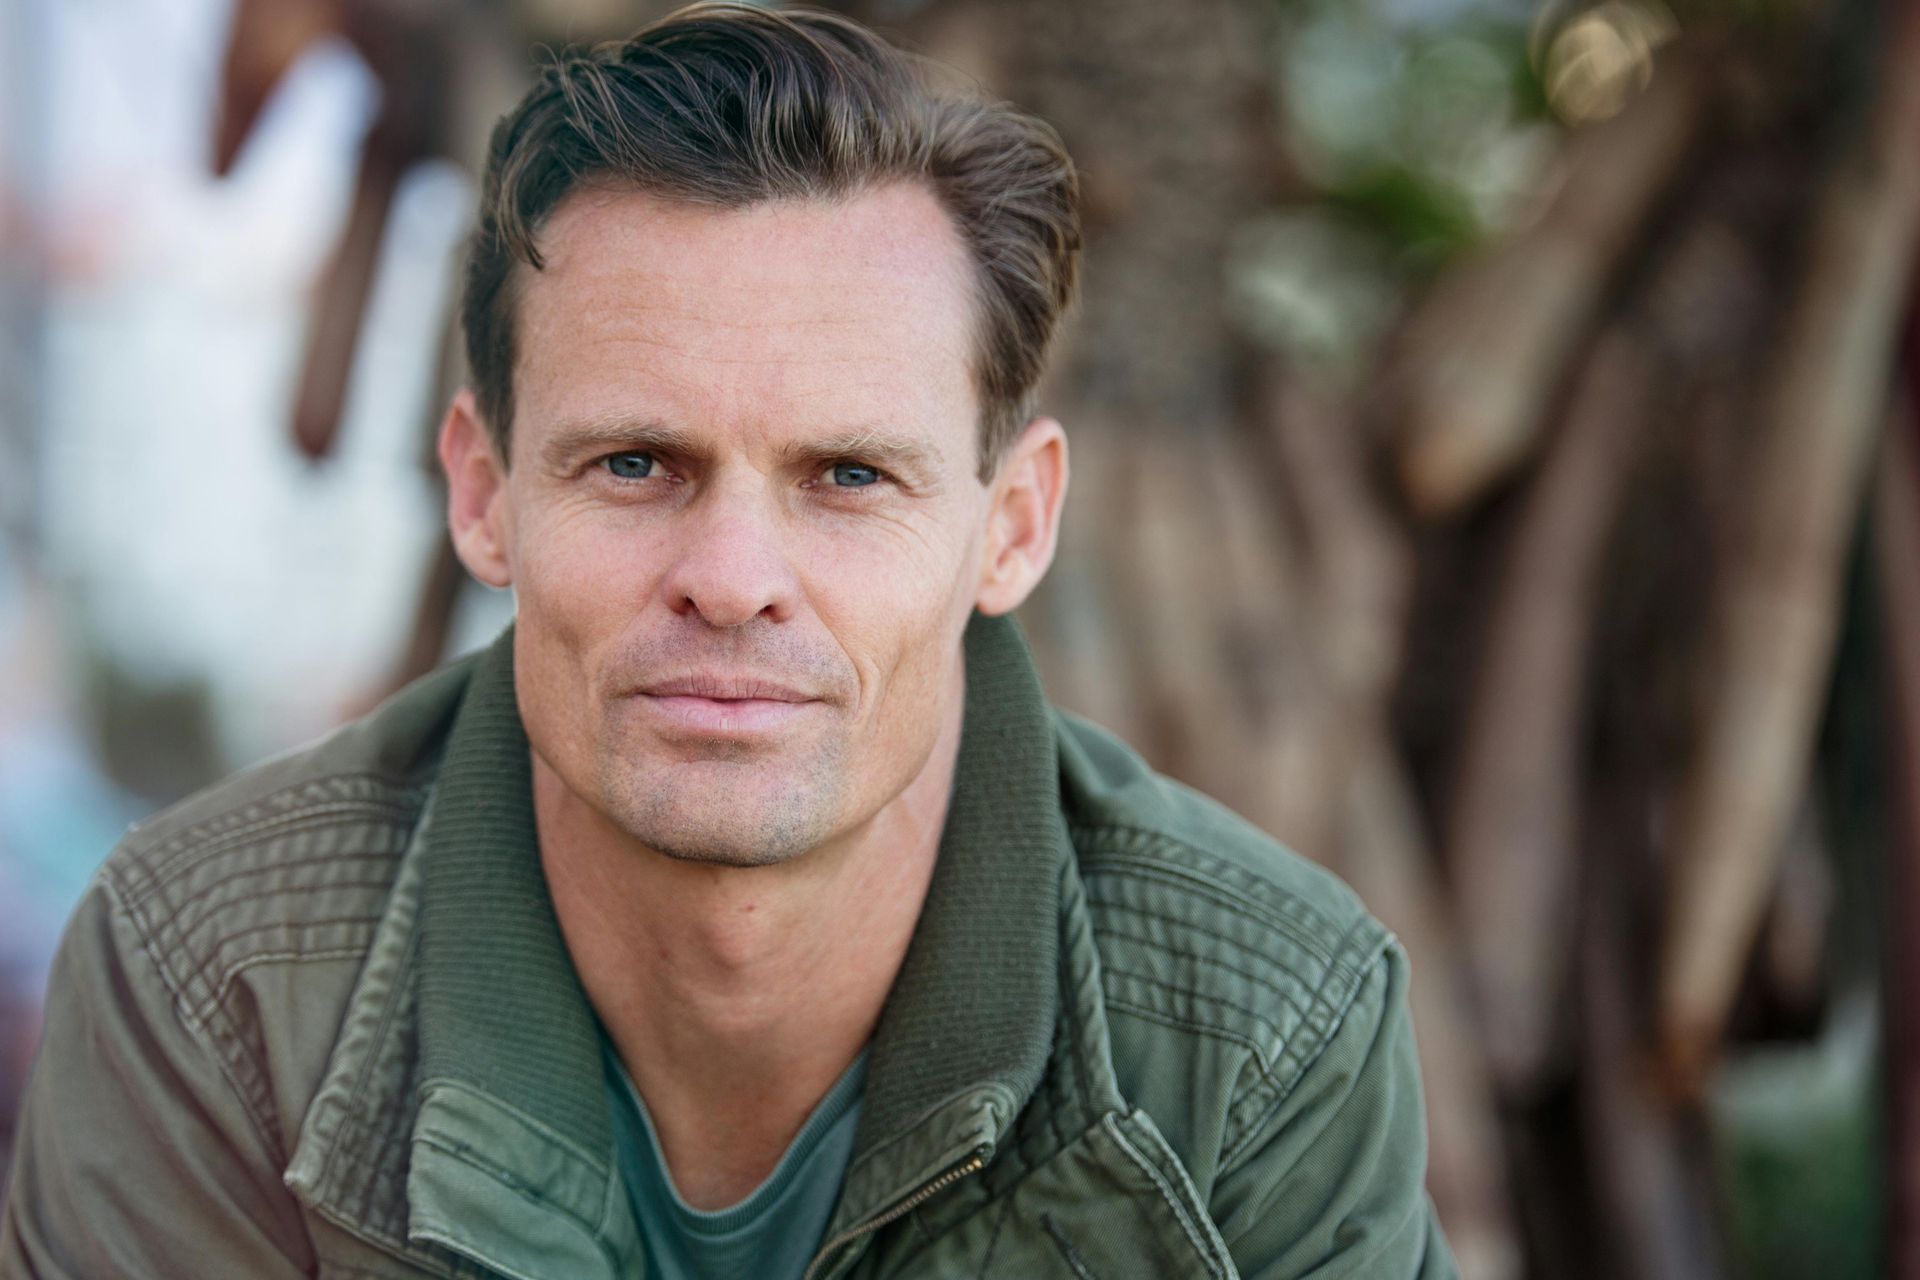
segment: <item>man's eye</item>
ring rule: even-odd
[[[649,477],[655,465],[653,457],[649,452],[623,452],[610,455],[604,460],[609,472],[614,476],[625,479],[644,479]]]
[[[836,486],[841,487],[864,487],[877,483],[881,477],[877,468],[855,463],[839,463],[832,467],[830,473]]]

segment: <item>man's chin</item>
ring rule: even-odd
[[[677,862],[724,867],[762,867],[787,863],[805,856],[820,842],[799,830],[783,829],[774,822],[743,830],[736,822],[719,829],[706,824],[666,824],[647,822],[628,829],[638,842],[653,852]]]
[[[832,834],[831,805],[824,802],[815,779],[810,784],[780,776],[780,771],[716,762],[668,766],[684,772],[669,789],[659,789],[657,771],[607,790],[607,815],[641,846],[677,861],[720,866],[752,867],[785,863],[808,853]]]

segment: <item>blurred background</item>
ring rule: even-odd
[[[1023,618],[1054,694],[1349,880],[1407,945],[1430,1115],[1430,1187],[1468,1280],[1920,1275],[1920,485],[1914,241],[1920,229],[1920,2],[1883,0],[864,0],[839,6],[1055,122],[1084,170],[1088,285],[1043,403],[1070,427],[1076,476],[1060,563]],[[512,602],[464,581],[444,543],[430,436],[460,370],[448,317],[485,131],[531,80],[536,49],[619,36],[671,6],[637,0],[0,0],[0,1168],[60,925],[126,823],[225,773],[310,738],[504,625]]]

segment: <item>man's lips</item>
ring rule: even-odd
[[[796,703],[814,700],[813,696],[776,681],[755,675],[742,673],[695,673],[649,682],[639,689],[642,694],[658,697],[692,697],[723,701],[756,700]]]
[[[786,685],[754,675],[729,673],[700,673],[649,682],[638,691],[636,700],[673,728],[705,735],[748,735],[782,729],[821,703],[819,699]]]

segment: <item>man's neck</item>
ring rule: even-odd
[[[850,835],[784,863],[760,867],[732,867],[680,861],[643,848],[570,792],[536,754],[533,763],[534,796],[543,864],[562,931],[585,990],[645,1101],[676,1187],[690,1205],[708,1210],[735,1203],[768,1175],[814,1107],[867,1044],[914,932],[937,858],[959,744],[962,699],[955,696],[926,766],[897,798]]]

